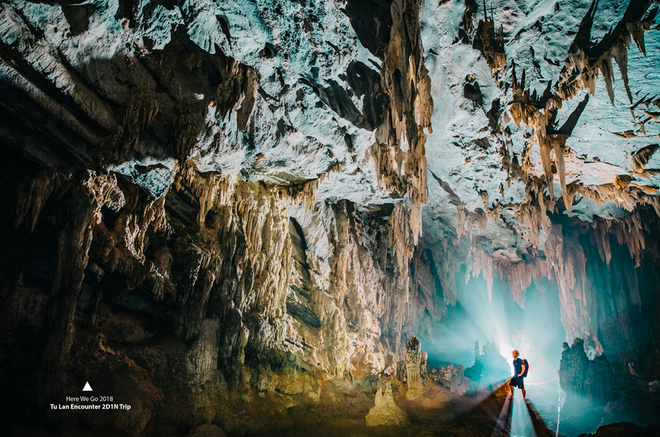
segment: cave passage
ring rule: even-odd
[[[467,368],[474,364],[476,356],[480,356],[487,343],[491,343],[502,359],[506,360],[507,366],[504,370],[513,371],[511,367],[511,352],[516,349],[533,364],[534,371],[530,373],[527,380],[534,384],[556,378],[562,351],[561,344],[567,339],[561,318],[561,312],[556,285],[545,279],[533,283],[525,292],[524,308],[514,300],[506,284],[499,280],[495,281],[492,288],[492,296],[489,297],[486,281],[482,276],[470,278],[466,285],[464,279],[465,270],[458,273],[456,305],[449,307],[447,315],[435,325],[434,338],[424,338],[428,343],[429,363],[433,365],[452,364],[460,364]],[[497,380],[483,381],[490,385]]]
[[[609,437],[660,436],[660,0],[0,0],[0,435],[15,437],[203,437],[296,436]],[[514,348],[526,362],[525,390],[511,387]]]

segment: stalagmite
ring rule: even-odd
[[[422,370],[422,359],[421,346],[419,340],[413,336],[408,341],[406,345],[406,375],[407,387],[406,398],[410,400],[416,399],[420,396],[423,389]]]
[[[410,422],[404,411],[399,408],[394,401],[392,391],[392,385],[390,381],[379,380],[375,398],[375,405],[369,411],[366,417],[366,423],[368,427],[381,426],[390,426],[401,427],[405,426]]]

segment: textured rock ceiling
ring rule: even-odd
[[[600,1],[592,12],[590,2],[529,1],[523,2],[490,1],[487,14],[504,33],[505,67],[494,75],[481,51],[455,41],[464,26],[464,2],[446,2],[438,7],[426,1],[421,13],[425,63],[430,72],[435,110],[431,121],[435,131],[427,140],[427,156],[430,170],[445,189],[430,181],[430,198],[425,217],[429,221],[439,216],[448,235],[463,224],[445,219],[456,213],[456,200],[451,191],[460,199],[461,206],[470,212],[502,206],[497,220],[490,220],[485,229],[476,232],[487,237],[489,252],[505,249],[501,254],[516,260],[529,243],[521,224],[512,213],[528,195],[525,188],[530,178],[545,177],[533,123],[517,126],[513,117],[505,113],[495,133],[488,115],[494,100],[499,99],[502,107],[511,110],[514,73],[519,81],[524,73],[524,87],[541,97],[546,91],[554,92],[570,59],[578,33],[588,29],[584,18],[593,13],[589,44],[612,43],[605,37],[611,33],[625,41],[620,55],[610,54],[624,68],[615,68],[612,75],[613,101],[609,99],[602,73],[596,78],[592,90],[582,89],[568,99],[560,92],[562,102],[555,119],[556,129],[564,124],[589,93],[589,97],[565,146],[565,184],[606,191],[614,184],[617,176],[631,176],[644,192],[655,194],[657,158],[651,158],[644,170],[636,169],[633,157],[637,151],[658,142],[659,125],[657,121],[659,35],[655,30],[647,33],[641,47],[647,49],[645,54],[640,52],[640,45],[616,33],[616,25],[623,20],[628,3]],[[623,216],[634,206],[618,193],[603,202],[578,194],[572,210],[564,212],[590,222],[595,214],[606,218]],[[515,154],[521,163],[527,161],[524,177],[513,177],[498,152],[503,148],[510,157]],[[467,75],[474,75],[483,95],[483,103],[479,106],[466,96],[463,89]],[[562,197],[559,176],[553,179],[554,192]],[[648,7],[648,2],[632,2],[631,11]],[[477,20],[483,18],[483,8],[480,3],[474,11]],[[632,93],[632,101],[626,95],[626,85]],[[646,27],[655,28],[655,22],[650,20]],[[541,230],[540,249],[545,238]],[[621,71],[628,71],[625,81]]]
[[[420,158],[409,153],[410,134],[397,127],[395,139],[381,129],[391,97],[384,68],[391,22],[389,2],[281,1],[203,1],[175,2],[5,2],[1,7],[0,35],[4,52],[0,74],[64,121],[87,142],[99,143],[99,130],[116,131],[121,124],[115,104],[135,103],[136,113],[147,110],[144,125],[160,111],[206,113],[189,132],[185,164],[199,170],[283,187],[318,180],[316,199],[347,199],[364,206],[405,198],[412,201],[414,211],[427,196],[423,172],[401,168]],[[477,47],[478,22],[484,19],[483,5],[464,1],[422,2],[420,14],[423,63],[428,70],[433,108],[426,146],[429,201],[424,207],[424,228],[428,242],[473,232],[485,238],[484,248],[515,261],[524,253],[543,248],[544,230],[531,230],[520,219],[520,209],[530,195],[531,180],[542,191],[546,175],[537,132],[546,122],[521,123],[511,111],[515,97],[514,74],[521,88],[539,96],[534,104],[537,116],[561,105],[548,128],[559,129],[583,100],[585,105],[563,149],[565,169],[557,168],[552,157],[554,194],[576,196],[571,213],[590,221],[592,216],[621,217],[640,201],[655,203],[657,157],[645,156],[645,169],[635,165],[634,153],[659,141],[658,100],[660,36],[656,29],[650,2],[634,2],[630,7],[618,1],[601,1],[592,11],[590,2],[488,1],[487,21],[494,20],[496,33],[502,32],[503,50],[497,66],[487,64],[489,48]],[[195,74],[180,80],[167,73],[168,66],[149,59],[175,45],[176,34],[186,35],[204,54],[237,61],[227,69],[245,76],[245,92],[221,105]],[[161,146],[165,138],[134,137],[135,149],[100,162],[106,169],[127,176],[159,198],[173,182],[183,163]],[[588,56],[587,64],[613,58],[620,66],[611,70],[612,95],[607,94],[603,73],[575,61],[577,51],[600,46],[608,53]],[[423,71],[411,65],[408,78],[421,82],[413,87],[413,109],[422,128],[430,123],[419,119],[430,104]],[[96,131],[79,123],[64,104],[52,101],[42,83],[61,90],[69,101],[94,120]],[[570,94],[557,88],[567,68],[595,70],[591,86],[580,82]],[[191,69],[205,61],[192,52],[180,62]],[[387,182],[383,168],[403,175],[398,183]],[[75,154],[93,167],[85,147],[77,145]],[[612,191],[617,175],[624,181],[626,194]],[[372,146],[376,143],[391,144],[384,156]],[[174,97],[162,97],[164,87],[175,84]],[[410,198],[409,185],[418,185],[420,193]],[[160,78],[148,73],[162,67]],[[570,188],[562,194],[561,178]],[[466,87],[477,88],[477,95],[470,95]]]

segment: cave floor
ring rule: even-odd
[[[302,417],[303,412],[299,410],[300,417],[295,426],[273,433],[258,434],[259,436],[286,437],[294,437],[314,435],[323,437],[412,436],[418,437],[429,436],[475,437],[486,436],[536,436],[541,437],[554,436],[540,417],[531,402],[525,405],[524,411],[530,415],[523,425],[518,427],[517,432],[511,432],[511,417],[513,404],[503,387],[490,393],[488,391],[468,396],[454,396],[446,389],[439,387],[426,388],[424,395],[413,401],[407,400],[402,393],[394,393],[394,401],[407,415],[409,422],[402,426],[367,426],[364,417],[372,405],[354,406],[351,411],[312,423],[309,422],[311,411]]]

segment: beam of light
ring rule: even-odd
[[[491,422],[494,430],[496,429],[499,418],[502,417],[504,431],[494,435],[501,437],[508,434],[507,416],[510,416],[510,400],[507,405],[507,399],[509,399],[509,387],[507,383],[500,381],[494,390],[487,393],[482,391],[471,395],[476,402],[469,410],[456,416],[458,424],[466,424]]]
[[[508,316],[510,303],[497,282],[493,287],[492,299],[489,298],[486,281],[481,277],[471,279],[465,286],[460,288],[457,293],[457,306],[460,310],[460,315],[450,322],[450,331],[457,334],[457,339],[449,340],[465,350],[464,356],[470,357],[462,363],[466,368],[471,366],[475,363],[474,342],[479,341],[482,350],[490,341],[495,351],[499,351],[502,356],[499,361],[493,362],[491,368],[486,368],[478,385],[482,388],[492,389],[494,384],[511,375],[510,366],[508,362],[511,358],[511,335],[509,327],[512,321]],[[441,342],[447,342],[447,337],[443,336]]]
[[[492,297],[489,301],[486,281],[480,276],[469,280],[467,284],[461,281],[456,284],[456,306],[452,307],[438,324],[432,339],[424,344],[429,354],[429,362],[459,364],[467,368],[475,364],[475,341],[479,341],[482,350],[489,340],[495,343],[495,349],[503,358],[495,360],[499,371],[484,372],[479,383],[479,390],[492,390],[497,382],[513,375],[511,351],[515,349],[520,350],[520,356],[529,360],[530,371],[525,384],[540,384],[556,377],[562,350],[562,344],[566,335],[561,322],[561,316],[557,290],[547,281],[539,284],[533,283],[527,291],[524,309],[515,302],[505,283],[501,283],[497,278],[493,284]],[[544,412],[556,403],[558,382],[537,386],[529,394]]]
[[[558,401],[557,416],[556,437],[560,436],[559,435],[559,431],[561,420],[561,408],[565,400],[566,396],[564,392],[563,392],[560,387],[558,394]]]
[[[607,402],[586,394],[582,395],[562,392],[561,394],[562,398],[560,416],[561,422],[560,433],[568,435],[578,435],[584,433],[595,433],[598,428],[603,425],[615,422],[631,422],[640,425],[649,424],[640,417],[641,409],[637,403],[620,403],[618,407],[613,411],[607,407]]]
[[[513,395],[510,390],[509,393],[503,406],[497,421],[493,435],[495,436],[503,434],[508,434],[510,431],[510,425],[511,407]]]
[[[511,428],[510,437],[535,437],[534,427],[530,418],[525,401],[520,390],[515,389],[513,395],[513,405],[511,417]]]

